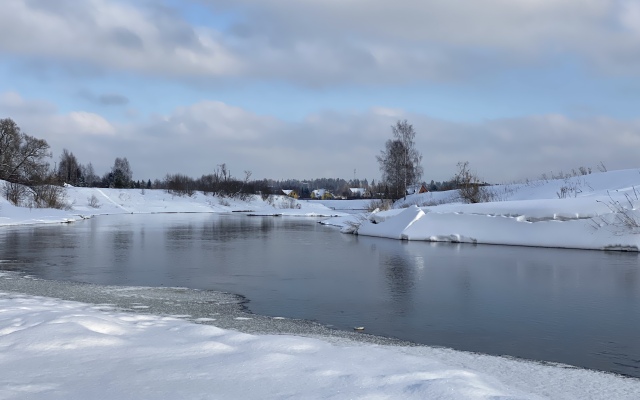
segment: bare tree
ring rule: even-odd
[[[396,125],[392,126],[393,139],[389,139],[385,144],[385,148],[377,157],[382,175],[382,179],[385,183],[389,191],[390,195],[394,198],[399,198],[405,196],[407,187],[418,182],[421,178],[423,173],[423,169],[421,165],[422,157],[421,153],[416,149],[414,140],[416,132],[411,124],[405,121],[397,121]]]
[[[48,143],[44,140],[33,137],[23,133],[14,121],[8,118],[6,119],[0,119],[0,178],[12,182],[29,183],[43,181],[47,175],[49,169],[49,165],[46,160],[50,155]]]
[[[165,178],[164,184],[167,192],[180,196],[184,195],[191,196],[195,193],[196,187],[195,180],[185,175],[179,174],[167,174]]]

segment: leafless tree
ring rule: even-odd
[[[191,196],[195,193],[196,187],[195,180],[185,175],[179,174],[167,174],[165,178],[164,184],[168,192],[172,194],[180,196],[184,195]]]
[[[405,196],[407,187],[418,182],[421,178],[423,173],[423,169],[421,165],[422,157],[421,153],[415,148],[415,137],[416,133],[411,124],[405,121],[397,121],[396,125],[392,126],[393,139],[389,139],[385,144],[385,148],[377,158],[382,174],[382,178],[389,190],[390,195],[394,198],[399,198]]]
[[[46,160],[51,156],[48,143],[44,140],[33,137],[23,133],[14,121],[8,118],[6,119],[0,119],[0,178],[8,181],[28,184],[42,181],[47,175],[49,165]]]

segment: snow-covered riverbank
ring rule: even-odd
[[[363,217],[340,217],[323,221],[361,235],[408,240],[495,244],[603,250],[618,250],[637,251],[640,247],[640,192],[635,188],[640,188],[640,170],[624,170],[571,177],[563,179],[533,181],[525,184],[500,185],[487,187],[497,201],[487,203],[467,204],[456,201],[456,192],[436,192],[409,196],[403,201],[397,203],[395,209]]]
[[[68,206],[68,210],[40,209],[14,206],[4,198],[0,196],[0,226],[72,222],[88,217],[99,215],[163,213],[220,213],[243,212],[256,215],[273,215],[315,217],[325,217],[343,214],[333,210],[316,201],[300,201],[284,196],[273,196],[265,201],[259,196],[251,196],[246,200],[208,195],[198,192],[190,196],[177,196],[163,190],[117,189],[66,187],[64,201]],[[0,187],[5,183],[0,180]]]
[[[636,399],[640,394],[640,381],[597,372],[435,348],[373,345],[341,340],[329,342],[318,339],[281,335],[251,335],[188,322],[178,318],[117,312],[107,305],[97,306],[48,298],[28,296],[11,293],[0,293],[0,347],[3,355],[0,359],[0,398],[61,399],[147,399],[204,398],[237,399],[290,398],[321,399],[331,398],[476,399],[500,398],[523,399]]]

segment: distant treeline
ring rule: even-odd
[[[47,141],[25,134],[11,118],[0,119],[0,179],[7,181],[0,189],[2,195],[16,205],[39,207],[64,207],[62,185],[70,185],[80,187],[163,189],[178,195],[192,195],[197,191],[228,197],[245,198],[250,195],[259,194],[266,198],[273,194],[283,194],[283,190],[292,190],[298,198],[310,198],[314,190],[323,189],[334,196],[342,198],[353,198],[361,195],[362,191],[352,191],[353,188],[365,189],[368,197],[384,197],[389,195],[389,187],[383,183],[365,179],[322,178],[301,180],[296,179],[278,180],[269,179],[251,180],[251,172],[245,170],[242,178],[234,177],[225,163],[220,164],[210,173],[196,179],[180,173],[168,174],[162,179],[134,180],[131,165],[126,157],[116,157],[112,168],[101,176],[95,173],[92,163],[82,164],[70,150],[64,149],[58,161],[52,165],[49,161],[52,156]],[[457,188],[455,180],[444,182],[422,183],[431,191],[445,190]]]

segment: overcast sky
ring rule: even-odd
[[[640,167],[640,2],[636,0],[101,0],[1,0],[0,5],[0,118],[12,117],[26,133],[49,141],[56,161],[65,147],[74,153],[81,163],[92,162],[98,175],[108,170],[116,157],[128,157],[136,180],[161,178],[167,173],[182,173],[197,177],[225,162],[236,177],[251,169],[254,178],[299,178],[332,177],[377,179],[380,175],[375,158],[391,134],[391,124],[406,118],[415,128],[427,181],[451,178],[458,161],[467,161],[486,181],[503,182],[585,166],[595,168],[602,161],[609,170]]]

